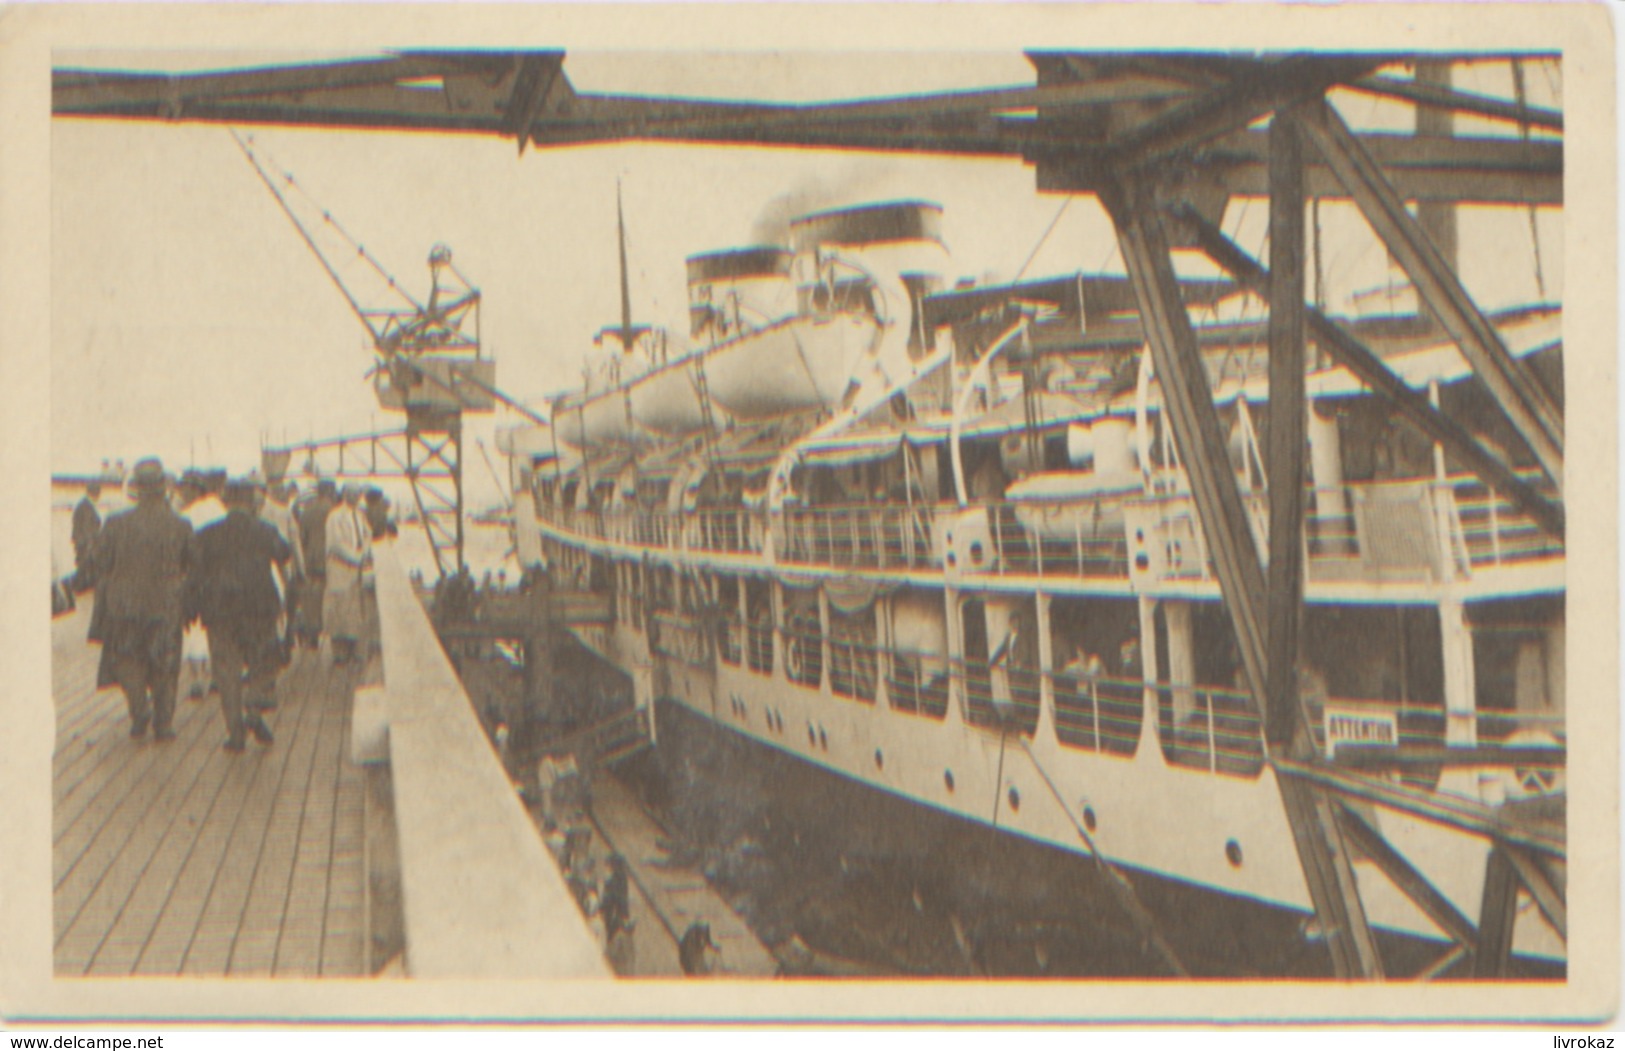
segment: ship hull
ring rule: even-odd
[[[654,696],[731,733],[848,781],[974,824],[989,832],[1050,846],[1077,858],[1088,858],[1091,844],[1113,865],[1201,891],[1310,919],[1312,908],[1274,771],[1266,765],[1252,777],[1230,776],[1166,763],[1153,710],[1148,709],[1132,756],[1073,749],[1059,744],[1047,719],[1030,738],[965,724],[952,704],[946,718],[936,720],[842,697],[719,662],[710,668],[657,656],[653,662]],[[1420,820],[1384,811],[1381,831],[1465,915],[1478,915],[1488,851],[1485,841]],[[1386,934],[1441,944],[1438,929],[1368,861],[1356,865],[1368,917]],[[626,673],[650,662],[642,634],[620,626],[575,629],[577,638],[598,657]],[[1535,921],[1517,924],[1513,953],[1556,966],[1566,955],[1562,941],[1547,925]]]

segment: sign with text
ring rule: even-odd
[[[1372,710],[1368,708],[1327,704],[1323,710],[1323,722],[1327,756],[1334,757],[1339,746],[1396,748],[1399,742],[1397,716],[1391,711]]]

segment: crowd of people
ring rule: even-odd
[[[276,680],[298,646],[319,650],[325,639],[335,665],[364,658],[366,580],[373,541],[393,533],[388,500],[375,488],[364,495],[360,486],[321,480],[303,497],[294,481],[267,484],[256,474],[230,479],[225,472],[187,472],[172,484],[159,459],[139,461],[125,480],[133,506],[102,521],[96,505],[101,485],[93,481],[73,513],[74,591],[95,593],[88,641],[102,645],[97,687],[119,686],[127,699],[131,738],[174,739],[175,704],[184,670],[191,698],[218,691],[227,732],[225,750],[241,753],[250,734],[263,746],[275,740],[263,714],[276,708]]]

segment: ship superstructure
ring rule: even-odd
[[[794,313],[758,324],[737,289],[788,283],[783,252],[760,248],[690,259],[699,346],[670,366],[698,373],[728,414],[640,430],[634,413],[624,443],[587,443],[561,461],[548,443],[515,435],[516,528],[522,561],[549,568],[558,586],[612,595],[610,623],[576,628],[585,645],[633,678],[638,705],[672,701],[766,746],[929,806],[1129,867],[1294,909],[1311,909],[1265,737],[1129,283],[1122,277],[1076,274],[1006,286],[937,292],[894,265],[890,284],[865,265],[844,289],[826,279],[798,285]],[[1317,753],[1335,764],[1400,756],[1386,776],[1418,797],[1491,806],[1561,798],[1564,729],[1564,546],[1431,442],[1398,428],[1357,377],[1326,357],[1307,373],[1306,575],[1299,696]],[[1249,529],[1263,551],[1270,531],[1265,446],[1273,422],[1264,326],[1243,320],[1202,325],[1197,340]],[[1380,346],[1382,362],[1454,417],[1493,422],[1461,356],[1427,320],[1386,317],[1344,323],[1351,337]],[[1401,812],[1363,818],[1463,915],[1479,911],[1488,850],[1484,840]],[[1491,319],[1517,360],[1546,380],[1561,376],[1561,310],[1538,304]],[[1431,937],[1435,926],[1367,857],[1356,864],[1367,914],[1376,925]],[[855,355],[824,347],[824,383],[786,379],[797,336],[822,327],[865,334]],[[1185,302],[1216,316],[1245,291],[1213,280],[1182,283]],[[905,207],[889,203],[814,216],[799,229],[848,230]],[[1545,922],[1519,924],[1517,952],[1561,957],[1563,939]],[[1531,748],[1528,765],[1451,763],[1448,749]],[[790,269],[836,257],[810,238],[799,245]],[[663,374],[657,369],[610,392],[632,397]],[[754,374],[761,395],[716,380]],[[574,425],[568,398],[554,425],[564,440]],[[1481,436],[1510,448],[1516,440],[1487,423]],[[1522,478],[1539,487],[1537,465],[1513,460]]]

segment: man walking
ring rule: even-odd
[[[101,493],[101,484],[98,479],[87,483],[85,495],[75,507],[72,517],[71,535],[75,552],[76,566],[73,587],[76,592],[83,593],[94,587],[94,576],[92,563],[95,544],[102,527],[102,519],[96,505]]]
[[[131,475],[130,492],[137,506],[110,518],[96,543],[93,561],[95,578],[100,584],[90,640],[104,644],[98,672],[98,688],[118,684],[125,694],[131,720],[131,738],[141,738],[151,724],[157,741],[174,739],[173,716],[180,662],[184,590],[193,559],[193,528],[173,510],[165,496],[166,482],[161,462],[153,458],[138,462]]]
[[[259,744],[268,745],[275,739],[261,712],[273,707],[276,678],[281,665],[281,647],[276,628],[280,605],[274,573],[291,558],[292,550],[274,527],[258,518],[254,511],[255,489],[251,483],[233,481],[224,490],[227,517],[203,529],[197,536],[195,568],[189,584],[191,604],[203,623],[228,735],[223,747],[232,753],[243,751],[246,732],[252,732]]]

